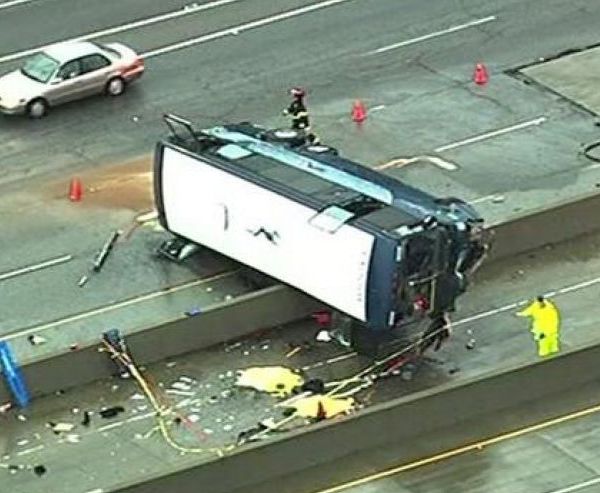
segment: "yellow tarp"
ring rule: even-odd
[[[353,410],[354,402],[354,398],[340,398],[324,395],[313,395],[306,397],[300,398],[292,402],[287,406],[295,410],[298,416],[306,418],[317,418],[319,413],[319,402],[325,414],[324,418],[330,418],[339,414],[347,413]]]
[[[295,387],[301,386],[304,382],[303,377],[293,370],[280,366],[272,367],[253,367],[238,371],[236,385],[240,387],[253,388],[258,391],[273,394],[279,397],[284,397],[290,395]]]

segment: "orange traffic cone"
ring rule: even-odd
[[[489,76],[486,68],[483,63],[476,63],[473,77],[473,81],[478,85],[484,85],[489,81]]]
[[[81,201],[83,192],[81,182],[79,178],[73,178],[70,183],[69,192],[69,199],[74,202]]]
[[[316,416],[318,420],[323,420],[327,418],[327,414],[325,409],[321,401],[319,399],[318,404],[317,412]]]
[[[351,111],[352,120],[357,123],[361,123],[367,118],[367,113],[365,105],[359,100],[355,100],[352,107],[352,113]]]

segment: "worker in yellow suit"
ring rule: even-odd
[[[532,318],[532,324],[531,331],[538,346],[538,353],[540,357],[544,357],[559,351],[559,333],[560,319],[559,312],[554,303],[546,299],[542,296],[538,296],[531,304],[516,314],[519,316]]]

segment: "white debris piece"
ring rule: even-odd
[[[196,414],[191,414],[188,416],[188,420],[192,423],[195,423],[199,421],[199,416]]]
[[[65,441],[71,443],[79,443],[80,441],[80,436],[77,434],[69,434],[65,436]]]
[[[40,345],[46,343],[47,341],[45,338],[39,335],[35,334],[28,336],[28,338],[29,342],[33,345]]]
[[[194,394],[193,392],[189,391],[184,391],[172,389],[168,389],[167,388],[166,393],[171,395],[186,396],[193,396]]]
[[[146,397],[142,394],[138,393],[134,393],[130,398],[130,399],[135,400],[144,400],[145,398]]]
[[[167,368],[172,368],[172,367],[176,366],[177,363],[175,362],[167,362],[166,365]]]
[[[330,334],[327,330],[322,330],[316,335],[316,340],[320,342],[329,342],[333,339],[332,338]]]
[[[52,425],[52,430],[56,432],[70,432],[75,426],[74,424],[70,423],[56,423],[53,427]]]
[[[179,382],[174,382],[171,386],[172,388],[184,391],[186,391],[190,390],[190,385],[187,384],[183,382],[181,382],[177,381]]]
[[[194,383],[195,380],[189,377],[185,376],[180,376],[179,380],[186,383],[190,384]]]
[[[28,442],[29,444],[29,440],[25,439],[21,439],[23,440],[19,440],[17,443],[18,446],[23,446],[27,444]]]

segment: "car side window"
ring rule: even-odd
[[[105,67],[110,65],[110,61],[102,55],[98,54],[93,54],[82,58],[81,62],[82,68],[82,73],[88,73]]]
[[[81,74],[81,68],[79,60],[74,60],[64,64],[60,69],[57,74],[59,78],[65,80],[70,79],[77,76]]]

